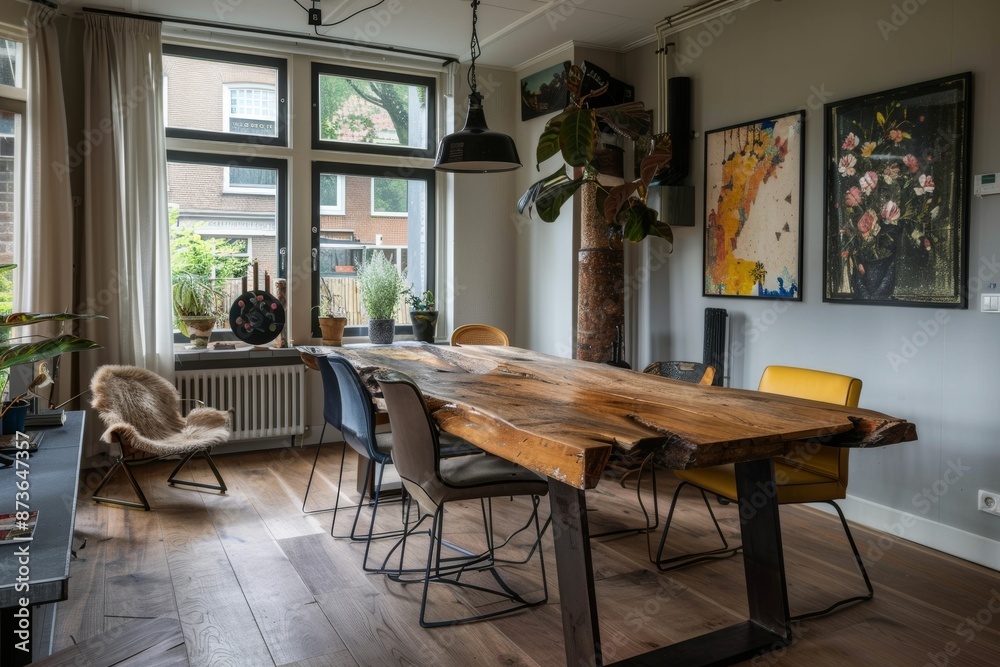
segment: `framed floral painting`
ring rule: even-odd
[[[825,106],[826,224],[824,239],[824,301],[872,304],[966,308],[967,304],[968,242],[968,174],[972,81],[971,73],[966,73],[829,104]]]
[[[705,200],[704,295],[801,300],[803,144],[804,110],[706,132],[705,148]]]

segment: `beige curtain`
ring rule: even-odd
[[[37,3],[31,3],[27,9],[26,23],[28,36],[24,52],[26,86],[29,92],[27,107],[25,164],[29,174],[25,181],[25,213],[16,250],[15,309],[42,313],[72,310],[75,306],[71,275],[74,228],[69,175],[67,129],[57,34],[53,22],[57,11]],[[70,363],[61,363],[55,402],[61,402],[71,395]],[[50,334],[55,330],[38,332]]]
[[[82,309],[107,316],[107,320],[84,320],[81,334],[102,344],[106,349],[78,355],[82,378],[90,378],[97,365],[108,363],[136,365],[173,379],[173,355],[166,183],[166,159],[163,108],[161,31],[158,23],[126,18],[86,14],[84,18],[85,134],[86,143],[83,239],[78,243],[80,268],[78,303]]]

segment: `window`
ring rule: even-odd
[[[265,268],[275,277],[284,277],[287,272],[286,234],[287,164],[284,160],[260,157],[245,158],[168,150],[168,194],[171,241],[171,266],[174,273],[191,273],[210,279],[218,291],[220,312],[227,314],[230,305],[242,291],[242,279],[252,258],[258,260],[262,276]],[[226,318],[221,316],[218,328],[228,329]],[[256,195],[244,198],[242,188]]]
[[[372,216],[403,217],[408,216],[408,182],[403,179],[373,178],[371,182],[371,212]]]
[[[0,264],[15,263],[15,247],[18,242],[23,196],[23,185],[21,177],[24,171],[21,167],[21,115],[12,111],[4,111],[5,100],[0,97]],[[9,289],[0,288],[4,302],[0,303],[0,312],[12,313],[12,304],[7,300],[12,294],[12,283]],[[13,277],[10,271],[0,274],[0,281],[9,283]]]
[[[164,44],[164,71],[170,93],[166,107],[166,129],[167,137],[287,146],[286,118],[287,114],[287,60]]]
[[[401,156],[434,157],[435,81],[430,78],[402,75],[313,63],[313,148],[318,149],[343,150]]]
[[[320,174],[320,211],[321,215],[345,215],[345,180],[344,176],[335,174]]]
[[[0,85],[15,87],[19,88],[23,86],[22,64],[23,60],[22,54],[23,46],[20,42],[4,39],[0,39]]]
[[[246,167],[225,167],[223,192],[230,194],[256,194],[274,196],[277,176],[277,172],[272,169],[262,169]]]
[[[434,266],[434,195],[435,175],[433,170],[408,168],[404,171],[396,168],[323,162],[315,162],[313,169],[313,251],[316,258],[313,274],[313,303],[318,305],[321,284],[337,296],[348,317],[347,335],[362,335],[366,333],[367,319],[361,308],[356,281],[356,265],[376,252],[383,253],[399,270],[407,285],[413,285],[414,291],[420,293],[433,284]],[[334,183],[342,186],[343,215],[335,217],[324,204],[326,193],[332,192]],[[401,298],[395,316],[399,333],[408,333],[408,305]],[[317,313],[313,310],[313,336],[319,336]]]

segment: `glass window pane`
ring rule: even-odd
[[[262,137],[278,137],[278,68],[190,57],[165,53],[163,57],[166,86],[168,90],[166,124],[168,128]]]
[[[351,173],[320,173],[319,181],[320,193],[318,265],[320,279],[346,311],[349,327],[367,327],[367,316],[362,310],[356,282],[356,264],[375,253],[381,253],[400,270],[407,285],[413,284],[416,292],[421,293],[429,283],[427,236],[431,194],[428,177],[411,179],[375,177]],[[325,192],[330,193],[338,182],[343,183],[343,212],[339,215],[330,214]],[[397,325],[404,326],[409,322],[409,307],[401,297],[396,314]],[[374,209],[382,209],[387,213],[375,213]]]
[[[23,59],[22,56],[23,45],[19,42],[4,39],[0,39],[0,84],[15,87],[23,87],[22,64]]]
[[[277,205],[276,187],[278,174],[276,169],[168,160],[168,194],[171,243],[171,268],[173,274],[188,273],[203,277],[212,282],[219,292],[218,303],[219,322],[217,328],[228,329],[228,314],[230,305],[242,292],[242,279],[247,273],[248,263],[256,257],[261,269],[260,288],[263,289],[263,270],[267,269],[273,276],[277,274]]]
[[[320,201],[321,211],[323,215],[343,215],[345,210],[344,205],[344,177],[334,174],[320,174]]]
[[[0,264],[14,263],[15,257],[15,249],[18,242],[18,223],[21,206],[21,185],[19,181],[19,174],[23,173],[17,163],[20,158],[19,144],[20,118],[18,114],[0,110]],[[15,275],[11,271],[0,273],[0,313],[12,313],[13,281]]]
[[[406,216],[408,207],[407,200],[408,192],[406,179],[399,179],[375,178],[372,182],[372,215]]]
[[[342,76],[330,74],[320,74],[318,79],[319,93],[318,119],[320,140],[357,144],[373,144],[396,147],[428,148],[428,127],[427,86]]]

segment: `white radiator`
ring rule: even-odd
[[[232,440],[244,440],[299,435],[305,432],[304,365],[297,365],[182,371],[176,373],[176,385],[183,399],[196,399],[204,402],[207,406],[230,412],[232,419]]]

